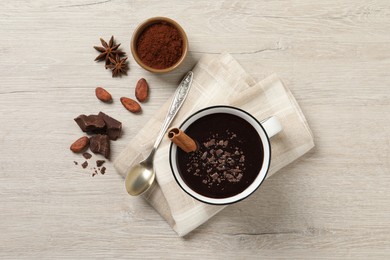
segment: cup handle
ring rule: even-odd
[[[271,138],[282,130],[282,127],[279,121],[275,116],[272,116],[268,118],[263,120],[260,122],[263,127],[265,130],[269,138]]]

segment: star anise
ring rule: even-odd
[[[109,57],[109,60],[110,64],[106,65],[106,68],[108,68],[112,70],[112,77],[115,77],[120,76],[123,74],[127,75],[128,66],[126,61],[127,59],[127,57],[121,59],[119,55],[116,55],[115,59]]]
[[[114,38],[113,35],[110,39],[109,43],[108,43],[101,38],[100,39],[101,43],[103,47],[98,46],[94,46],[95,49],[101,53],[95,58],[95,61],[100,61],[105,60],[106,65],[108,65],[110,63],[109,58],[115,58],[115,55],[119,55],[120,56],[124,54],[124,52],[123,52],[118,49],[120,45],[121,44],[114,44]]]

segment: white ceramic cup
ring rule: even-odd
[[[197,112],[188,117],[180,127],[180,129],[184,131],[194,122],[198,119],[204,116],[217,113],[228,113],[240,117],[250,123],[257,132],[261,140],[263,153],[263,164],[256,178],[245,190],[240,193],[230,197],[218,198],[211,198],[200,194],[196,192],[187,185],[181,176],[180,172],[177,165],[177,149],[180,149],[173,143],[171,144],[169,158],[172,172],[178,184],[183,190],[194,198],[205,203],[217,205],[223,205],[237,202],[249,196],[261,185],[267,174],[270,165],[271,157],[271,151],[270,138],[280,132],[282,128],[277,118],[273,116],[263,120],[260,122],[249,113],[241,109],[229,106],[211,106],[213,107],[208,107]]]

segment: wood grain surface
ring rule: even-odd
[[[117,0],[52,1],[0,1],[0,258],[5,259],[157,259],[304,259],[340,258],[347,259],[390,259],[390,2],[385,0],[273,1],[124,1]],[[92,170],[73,163],[85,160],[69,151],[70,144],[83,134],[72,119],[80,114],[92,114],[102,111],[122,121],[124,130],[122,138],[112,144],[112,158],[116,157],[137,132],[171,95],[181,78],[203,54],[217,54],[225,51],[231,53],[251,75],[259,80],[275,71],[291,89],[302,108],[314,133],[316,148],[303,158],[284,169],[265,182],[259,192],[244,201],[229,207],[184,238],[179,238],[162,218],[143,199],[127,196],[122,181],[108,161],[106,174],[91,177]],[[132,32],[141,21],[152,16],[167,16],[179,22],[189,35],[190,53],[183,66],[168,75],[155,75],[142,70],[131,56],[129,46]],[[101,63],[93,62],[98,53],[91,46],[99,44],[99,36],[108,40],[113,34],[129,55],[130,65],[129,76],[114,79]],[[134,115],[123,109],[119,101],[120,96],[133,96],[136,82],[141,77],[147,78],[151,88],[150,100],[144,104],[142,115]],[[99,102],[93,94],[96,86],[104,86],[115,97],[112,105]],[[89,164],[102,157],[94,156]]]

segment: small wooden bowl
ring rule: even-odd
[[[169,18],[163,17],[154,17],[146,20],[139,25],[135,30],[132,37],[131,42],[131,51],[134,58],[137,63],[144,69],[154,73],[166,73],[171,71],[178,67],[184,60],[187,54],[188,50],[188,40],[185,32],[179,24],[173,20]],[[178,61],[173,65],[167,68],[161,69],[157,69],[149,66],[142,62],[142,61],[138,55],[137,50],[137,44],[139,36],[141,35],[145,28],[151,25],[157,23],[161,23],[159,22],[164,22],[169,24],[176,28],[179,32],[183,40],[183,48],[182,55]]]

